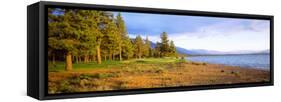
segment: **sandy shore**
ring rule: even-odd
[[[49,93],[62,93],[73,92],[96,91],[113,90],[128,89],[149,88],[168,87],[185,86],[202,85],[225,84],[241,83],[260,82],[266,82],[270,80],[270,72],[268,71],[246,68],[228,66],[212,64],[189,62],[190,63],[184,62],[186,63],[172,64],[157,65],[145,64],[140,64],[136,65],[131,68],[124,67],[120,68],[102,69],[85,70],[69,72],[49,72]]]

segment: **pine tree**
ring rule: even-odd
[[[97,55],[97,61],[100,65],[101,61],[100,54],[100,49],[99,47],[101,43],[101,39],[103,35],[100,30],[102,29],[101,23],[103,19],[107,17],[103,16],[104,12],[91,10],[86,10],[66,9],[48,9],[48,25],[49,31],[48,35],[49,47],[50,48],[61,51],[65,54],[65,62],[66,60],[65,66],[66,70],[72,70],[72,59],[75,58],[77,63],[81,61],[81,56],[84,56],[84,61],[89,63],[90,59],[90,55],[94,55],[93,56]],[[56,11],[56,14],[52,13]],[[95,52],[95,46],[97,50]]]
[[[53,15],[53,12],[56,11],[61,11],[61,9],[59,9],[49,8],[48,11],[48,57],[52,59],[52,63],[55,64],[56,58],[56,50],[57,52],[60,48],[59,39],[58,40],[59,35],[58,37],[59,27],[58,29],[60,18],[61,20],[61,17]]]
[[[50,10],[49,12],[51,16],[48,17],[48,25],[49,27],[48,40],[52,42],[52,43],[49,44],[49,46],[56,47],[53,45],[57,45],[57,50],[62,50],[66,56],[65,59],[66,65],[65,63],[65,68],[67,71],[72,70],[72,54],[77,48],[80,42],[79,41],[80,33],[76,31],[79,30],[79,21],[77,20],[77,16],[75,11],[71,10],[57,9],[48,9]],[[53,13],[55,10],[60,10],[58,11],[62,13],[61,15],[53,15]],[[53,18],[51,17],[55,17],[55,19]]]
[[[109,58],[109,60],[113,60],[115,56],[115,54],[117,51],[120,45],[121,39],[121,37],[119,35],[118,29],[116,24],[112,18],[110,19],[108,20],[110,21],[108,21],[104,31],[103,44],[104,48],[108,50]]]
[[[134,46],[135,44],[135,56],[139,59],[141,59],[143,55],[143,50],[144,52],[143,47],[144,49],[144,43],[140,35],[138,35],[135,39]]]
[[[130,38],[128,37],[126,37],[123,41],[124,44],[122,52],[124,57],[127,59],[131,59],[129,58],[133,57],[134,53],[134,47]]]
[[[90,61],[90,55],[91,55],[95,54],[95,50],[94,48],[98,45],[97,40],[98,36],[102,35],[99,29],[98,23],[98,19],[95,19],[99,17],[99,15],[97,11],[89,10],[79,10],[76,12],[80,13],[76,15],[79,17],[77,17],[80,21],[82,23],[78,24],[80,25],[80,30],[77,32],[80,32],[80,40],[79,38],[80,44],[80,50],[82,50],[84,57],[84,62],[87,63]]]
[[[166,32],[163,32],[161,35],[161,51],[160,49],[161,53],[161,57],[163,57],[168,56],[169,52],[169,43],[168,36]]]
[[[121,62],[122,58],[122,49],[124,49],[126,45],[124,44],[130,44],[127,42],[125,42],[127,38],[127,33],[124,20],[123,19],[121,15],[121,13],[118,13],[117,17],[116,18],[116,23],[119,31],[119,35],[121,39],[121,42],[120,40],[118,48],[119,52],[119,59]]]
[[[144,47],[143,51],[144,49],[144,56],[149,57],[150,52],[151,48],[150,46],[150,42],[147,36],[146,38]]]
[[[159,43],[157,40],[156,45],[154,52],[154,56],[157,57],[161,57],[161,46],[162,46],[160,42]]]
[[[176,48],[173,41],[170,41],[170,50],[171,56],[176,56]]]

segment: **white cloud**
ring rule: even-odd
[[[229,21],[217,23],[212,25],[200,27],[194,32],[188,32],[173,34],[169,34],[171,39],[175,42],[176,46],[177,46],[189,49],[205,49],[209,50],[228,51],[250,50],[262,50],[269,49],[269,34],[270,36],[269,27],[269,21],[251,20],[253,21],[247,22],[250,24],[246,24],[242,22],[233,21]]]
[[[223,35],[227,36],[233,34],[238,34],[242,32],[259,32],[268,31],[269,29],[269,21],[253,20],[246,22],[242,22],[238,20],[240,19],[234,19],[236,20],[232,20],[221,22],[206,26],[203,26],[198,28],[193,32],[187,32],[175,34],[171,34],[176,36],[185,35],[189,36],[203,37],[216,36]]]

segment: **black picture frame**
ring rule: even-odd
[[[261,86],[272,86],[274,83],[274,57],[273,35],[274,31],[274,17],[270,15],[239,14],[235,13],[208,12],[202,11],[177,10],[171,9],[141,8],[143,7],[128,7],[122,6],[102,5],[86,4],[74,3],[69,3],[55,2],[41,1],[30,5],[27,8],[27,24],[28,28],[27,33],[27,61],[27,95],[35,98],[41,100],[53,99],[70,98],[92,97],[101,96],[119,95],[136,94],[152,93],[167,92],[184,91],[199,90],[216,89],[233,88],[250,87]],[[148,13],[168,14],[177,15],[202,16],[213,17],[236,18],[257,19],[266,20],[270,20],[270,82],[247,83],[239,84],[215,85],[190,86],[184,87],[172,87],[162,88],[144,89],[122,90],[113,91],[95,92],[89,92],[70,94],[57,94],[51,95],[47,93],[48,74],[47,54],[47,48],[48,44],[47,37],[47,8],[49,7],[77,8],[84,9],[106,10],[115,11],[137,12]]]

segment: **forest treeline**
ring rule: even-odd
[[[155,47],[152,47],[148,37],[144,39],[139,35],[133,39],[129,38],[126,28],[125,23],[120,13],[114,15],[114,13],[106,11],[87,10],[71,9],[62,9],[58,8],[52,9],[48,8],[48,54],[49,62],[56,63],[56,60],[61,60],[65,61],[65,70],[72,70],[72,63],[84,63],[95,62],[100,65],[104,61],[121,60],[134,58],[141,59],[139,58],[158,57],[177,57],[176,48],[173,41],[169,41],[167,32],[163,32],[160,37],[162,42],[157,42]]]

